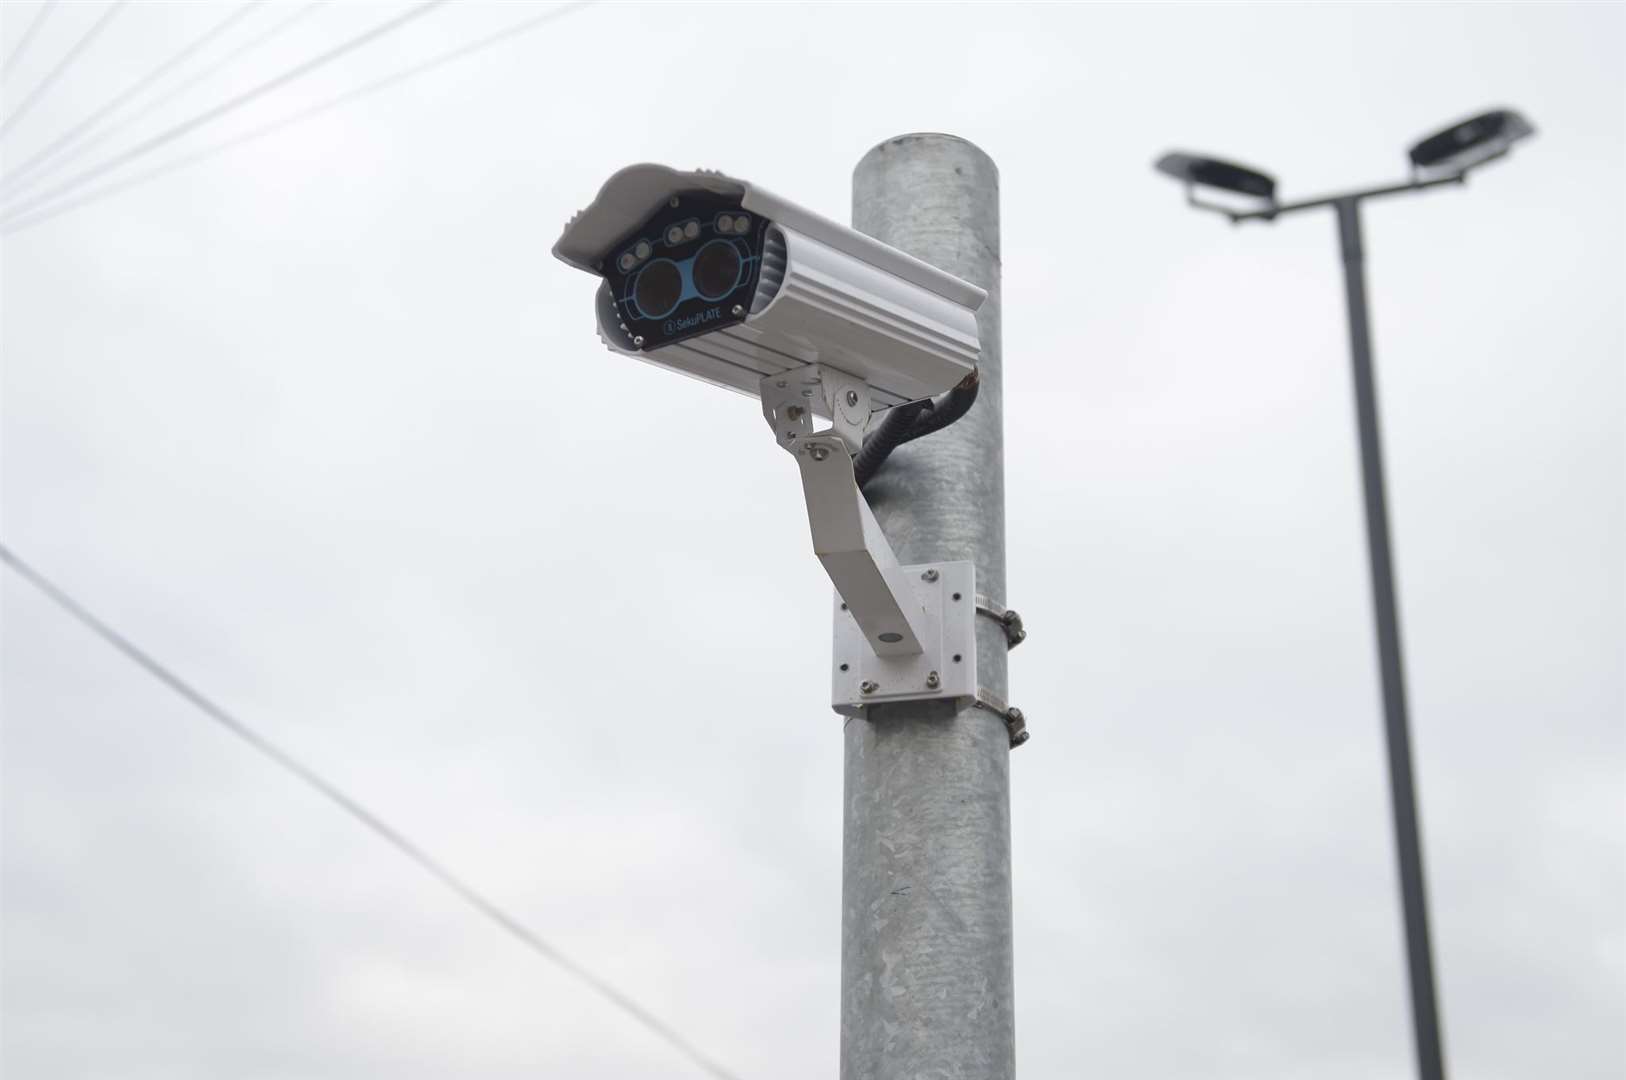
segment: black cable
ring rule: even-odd
[[[929,435],[950,425],[965,415],[976,401],[980,386],[980,380],[978,372],[974,371],[941,398],[934,400],[932,410],[922,415],[903,440],[907,442]]]
[[[976,401],[980,384],[979,373],[975,369],[942,397],[893,407],[883,418],[879,427],[865,439],[864,444],[854,460],[855,479],[861,488],[875,475],[890,454],[899,446],[940,430],[964,416]]]
[[[0,177],[0,187],[14,189],[19,180],[100,123],[108,116],[191,56],[252,11],[262,0],[253,1],[230,12],[201,36],[108,101],[65,133],[37,152],[28,160]]]
[[[923,412],[933,407],[930,400],[896,406],[886,413],[877,429],[865,438],[859,453],[854,458],[854,474],[859,487],[864,486],[894,449],[907,439],[907,433]]]
[[[250,103],[268,93],[298,79],[444,5],[448,0],[424,0],[404,12],[388,19],[363,33],[321,53],[273,78],[235,95],[195,116],[131,147],[98,165],[70,177],[49,191],[8,213],[8,218],[21,217],[101,176]]]
[[[1,542],[0,560],[68,614],[227,731],[328,799],[527,947],[570,974],[718,1080],[739,1080],[734,1074],[710,1058],[620,990],[558,950],[517,919],[463,881],[392,826],[312,769],[199,691],[89,611]]]
[[[0,68],[0,81],[8,79],[35,39],[58,0],[45,0],[20,39]]]
[[[292,27],[322,8],[326,0],[314,0],[264,29],[192,75],[187,77],[119,120],[83,137],[75,144],[60,152],[52,159],[44,162],[29,176],[20,178],[0,196],[9,201],[110,139],[128,129],[232,64],[237,60],[279,37]]]
[[[43,96],[65,73],[79,56],[101,33],[109,22],[124,6],[125,0],[118,0],[102,14],[92,26],[71,46],[69,50],[24,99],[0,124],[0,139],[22,119]]]
[[[597,0],[577,0],[513,24],[501,30],[449,50],[287,116],[121,180],[94,188],[78,197],[58,202],[32,213],[0,219],[0,231],[9,236],[63,214],[196,164],[242,145],[265,138],[294,125],[383,90],[590,6]]]

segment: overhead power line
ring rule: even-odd
[[[60,608],[207,717],[336,805],[520,942],[579,981],[718,1080],[740,1079],[619,989],[558,950],[515,917],[462,880],[406,836],[286,750],[222,707],[95,615],[1,542],[0,560]]]
[[[0,70],[0,82],[8,79],[34,40],[58,0],[46,0],[39,9]]]
[[[47,178],[103,143],[131,127],[242,57],[280,36],[286,31],[324,6],[325,0],[314,0],[274,23],[194,74],[98,131],[88,135],[44,164],[30,177],[20,178],[13,190],[0,193],[0,198],[10,199]]]
[[[212,158],[243,145],[263,139],[319,115],[369,96],[537,28],[544,24],[591,6],[597,0],[580,0],[527,19],[290,115],[114,183],[103,185],[81,195],[46,207],[29,214],[0,219],[0,230],[9,236],[71,211],[105,199]]]
[[[300,64],[281,74],[210,108],[195,116],[129,148],[105,162],[77,174],[44,194],[16,209],[15,215],[25,214],[62,196],[105,174],[153,151],[279,88],[300,78],[444,5],[448,0],[426,0],[373,28]]]
[[[72,128],[0,179],[0,186],[11,187],[40,164],[80,137],[187,59],[260,5],[264,0],[253,0],[230,12],[210,29],[136,82],[115,96]]]
[[[116,0],[74,44],[58,63],[5,119],[0,122],[0,139],[4,137],[32,108],[50,88],[69,69],[80,54],[98,37],[109,22],[123,7],[125,0]]]

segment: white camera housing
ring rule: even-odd
[[[595,200],[569,223],[552,251],[561,261],[602,278],[594,309],[601,338],[609,348],[755,397],[761,379],[819,362],[866,381],[877,409],[946,392],[974,369],[980,352],[975,313],[987,296],[983,290],[872,238],[739,180],[712,171],[679,171],[657,164],[639,164],[620,170],[605,183]],[[724,273],[702,288],[707,257],[721,257]],[[815,412],[830,415],[819,400]],[[725,272],[736,259],[738,274]]]
[[[601,340],[612,350],[760,398],[763,414],[779,445],[798,461],[815,552],[840,594],[832,677],[834,709],[855,716],[878,702],[917,699],[977,700],[975,570],[971,561],[901,566],[858,487],[853,464],[874,411],[973,386],[980,347],[975,313],[987,297],[983,290],[875,240],[742,181],[709,171],[682,172],[649,163],[620,170],[604,184],[595,200],[568,224],[552,251],[561,261],[601,278],[594,307]],[[828,429],[816,429],[815,416],[832,421]]]

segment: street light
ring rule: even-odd
[[[1407,152],[1415,170],[1456,171],[1465,173],[1468,169],[1506,154],[1514,142],[1534,134],[1534,129],[1517,111],[1498,109],[1469,118],[1418,142]]]
[[[1469,170],[1508,153],[1514,143],[1533,134],[1535,129],[1516,110],[1496,109],[1468,118],[1423,139],[1410,148],[1411,178],[1405,182],[1324,196],[1286,204],[1276,202],[1274,178],[1258,170],[1219,159],[1185,153],[1169,153],[1156,162],[1156,169],[1184,183],[1189,204],[1223,214],[1235,225],[1245,221],[1273,221],[1285,214],[1326,206],[1336,211],[1344,272],[1362,467],[1368,544],[1385,721],[1391,794],[1405,930],[1418,1071],[1423,1080],[1444,1080],[1445,1075],[1437,1009],[1410,744],[1371,351],[1359,206],[1367,199],[1466,182]],[[1229,206],[1199,199],[1198,188],[1212,188],[1243,197],[1246,205]]]

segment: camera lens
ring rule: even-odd
[[[738,284],[741,266],[739,252],[733,244],[722,240],[713,240],[704,246],[695,257],[692,272],[695,291],[707,300],[718,300],[729,294]]]
[[[650,263],[640,271],[634,285],[634,299],[641,313],[648,318],[662,318],[669,314],[679,303],[683,291],[682,278],[677,266],[669,260],[662,259]]]

